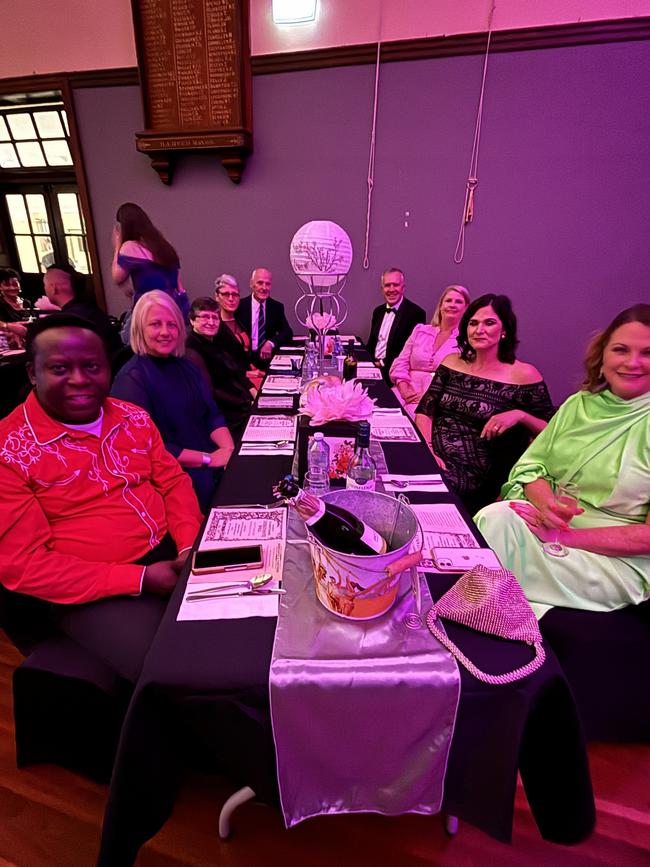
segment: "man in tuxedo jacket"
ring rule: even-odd
[[[271,298],[272,273],[267,268],[256,268],[252,273],[250,283],[252,294],[242,300],[236,314],[236,319],[251,337],[251,345],[253,356],[253,363],[262,367],[267,367],[272,356],[274,349],[293,340],[293,332],[286,318],[283,304]]]
[[[404,297],[405,289],[405,280],[403,272],[397,268],[389,268],[381,275],[381,288],[386,302],[373,310],[370,334],[367,343],[367,348],[376,364],[381,368],[385,380],[389,382],[389,372],[393,361],[401,351],[406,341],[411,334],[416,324],[425,323],[426,313],[421,307]]]

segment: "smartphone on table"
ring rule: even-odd
[[[238,546],[226,548],[194,551],[192,562],[192,574],[202,574],[246,569],[260,568],[263,563],[263,554],[261,545]]]
[[[482,565],[491,569],[502,569],[501,563],[494,552],[488,548],[467,549],[463,548],[446,548],[432,547],[432,558],[438,571],[465,572],[477,565]]]

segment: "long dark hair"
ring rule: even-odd
[[[162,234],[153,224],[144,210],[136,204],[128,202],[121,205],[118,209],[116,219],[120,225],[122,241],[132,240],[140,243],[150,251],[156,263],[166,268],[172,269],[180,267],[179,257],[173,246],[166,240]]]
[[[604,330],[597,332],[588,345],[584,360],[584,364],[586,371],[586,376],[580,388],[592,392],[597,392],[606,386],[606,382],[601,372],[603,362],[604,350],[609,342],[614,331],[627,323],[638,322],[650,328],[650,304],[639,303],[620,312]]]
[[[517,335],[517,320],[512,308],[510,300],[507,296],[488,293],[480,297],[471,303],[465,311],[459,325],[459,331],[457,342],[461,350],[460,356],[464,361],[471,362],[476,358],[476,352],[469,342],[467,335],[468,322],[480,308],[491,306],[501,321],[504,335],[499,342],[497,356],[502,363],[514,364],[516,357],[515,353],[519,342]]]

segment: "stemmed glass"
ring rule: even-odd
[[[578,485],[572,482],[567,482],[562,485],[558,485],[554,492],[554,497],[557,503],[574,510],[575,511],[579,505],[580,493]],[[543,548],[544,553],[550,556],[559,558],[567,556],[569,552],[568,548],[558,541],[559,530],[555,540],[544,543]]]

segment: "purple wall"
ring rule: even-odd
[[[430,312],[441,288],[452,281],[466,284],[474,296],[491,290],[510,294],[521,324],[521,357],[542,369],[557,402],[579,383],[581,354],[589,334],[621,308],[650,297],[647,246],[650,219],[644,201],[649,187],[648,148],[650,129],[647,95],[650,42],[497,54],[491,58],[488,75],[475,221],[468,229],[465,261],[457,266],[453,259],[469,161],[482,58],[469,57],[387,64],[381,70],[378,136],[369,273],[362,269],[367,167],[374,68],[354,67],[257,77],[254,81],[255,150],[239,187],[230,183],[221,166],[208,156],[183,157],[171,188],[162,186],[147,159],[135,151],[134,132],[143,126],[137,87],[76,90],[75,100],[109,307],[114,313],[126,306],[110,279],[110,235],[115,209],[125,199],[140,203],[180,251],[185,285],[192,296],[210,293],[213,279],[221,270],[236,274],[244,290],[252,266],[266,264],[275,274],[274,294],[292,308],[297,293],[288,260],[288,246],[295,229],[312,218],[338,221],[351,235],[356,256],[345,292],[352,308],[346,326],[365,337],[371,308],[379,302],[378,275],[389,264],[405,269],[410,296]]]

